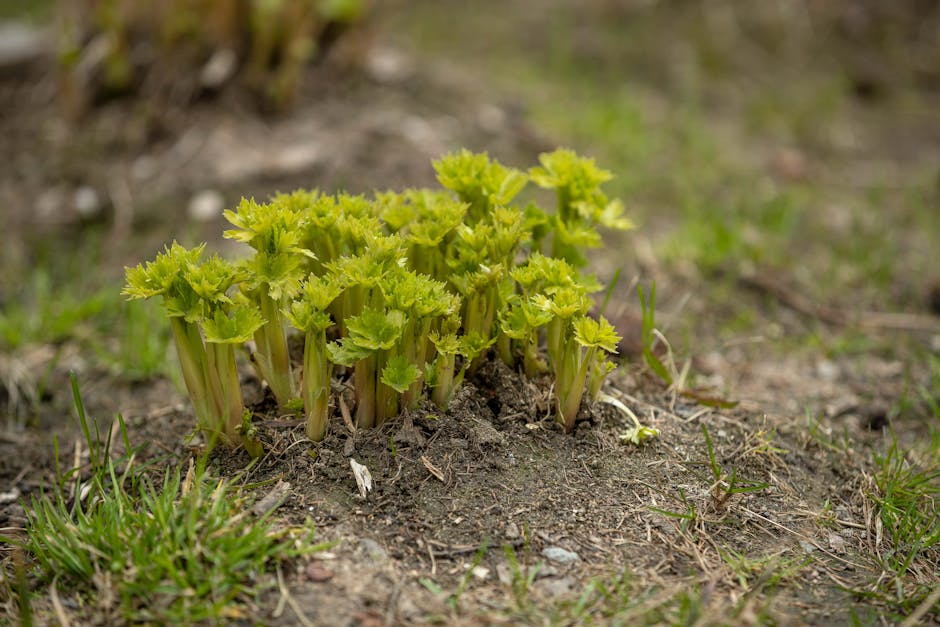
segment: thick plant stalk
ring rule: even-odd
[[[524,352],[523,365],[526,376],[530,378],[534,378],[546,370],[546,366],[539,356],[538,351],[538,334],[537,330],[533,330],[529,337],[524,340]]]
[[[235,445],[238,441],[238,431],[241,425],[244,411],[244,405],[236,363],[233,345],[229,343],[218,343],[208,342],[207,349],[210,378],[214,384],[214,392],[219,413],[216,418],[216,426],[219,436],[226,445]]]
[[[378,412],[376,422],[377,426],[382,424],[391,417],[397,416],[400,412],[400,394],[395,390],[378,380],[376,383],[377,396],[379,400],[377,404]]]
[[[354,369],[354,386],[357,398],[356,420],[358,428],[371,428],[376,426],[376,358],[374,354],[356,362]]]
[[[329,415],[329,403],[330,381],[332,373],[332,364],[327,360],[325,331],[310,331],[306,335],[304,351],[304,369],[302,383],[302,394],[306,416],[306,434],[313,441],[322,441],[326,434]]]
[[[588,347],[586,356],[580,356],[580,348],[572,347],[575,357],[571,359],[565,358],[564,376],[556,376],[556,385],[560,386],[557,401],[558,420],[565,428],[566,432],[572,432],[579,411],[584,392],[588,369],[593,360],[596,351],[596,347]]]
[[[266,322],[255,334],[259,357],[259,366],[279,405],[283,409],[291,399],[296,397],[295,387],[291,369],[290,360],[283,319],[277,304],[267,293],[262,293],[260,299],[262,314]]]
[[[397,414],[397,400],[398,394],[392,389],[381,381],[381,374],[386,364],[389,351],[381,348],[374,355],[374,364],[372,372],[372,383],[374,410],[374,426],[382,425],[389,417]]]
[[[489,287],[476,293],[468,299],[467,304],[468,309],[465,327],[466,332],[477,332],[483,337],[488,338],[492,336],[496,311],[497,289]],[[470,362],[469,372],[472,376],[484,362],[486,352],[481,352]]]
[[[568,321],[556,315],[546,326],[547,351],[549,363],[555,363],[562,359],[562,353],[564,338],[565,325]]]
[[[424,318],[414,329],[406,328],[405,337],[410,337],[409,344],[404,352],[411,362],[415,364],[418,370],[423,372],[428,360],[428,354],[431,344],[428,338],[431,330],[432,322],[431,318]],[[416,409],[422,396],[423,381],[418,378],[402,395],[401,401],[404,407],[410,410]]]
[[[515,367],[516,361],[512,348],[512,338],[502,332],[500,332],[497,338],[496,346],[498,354],[505,364],[511,369]]]
[[[432,400],[441,410],[446,410],[453,397],[455,387],[454,374],[456,359],[456,353],[449,353],[445,354],[439,354],[436,366],[438,371],[437,376],[437,385],[433,388],[432,395]]]
[[[172,333],[185,384],[194,408],[198,425],[202,428],[206,428],[210,426],[213,414],[210,403],[210,395],[206,378],[206,351],[197,327],[179,317],[170,317]]]

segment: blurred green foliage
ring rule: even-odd
[[[278,108],[290,105],[304,70],[309,61],[320,58],[344,31],[364,17],[368,0],[168,0],[160,3],[143,0],[59,0],[59,56],[62,68],[61,94],[67,110],[78,115],[97,99],[133,92],[152,97],[191,98],[206,92],[214,92],[235,79],[242,80],[270,106]]]

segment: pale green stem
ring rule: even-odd
[[[377,387],[378,397],[381,399],[380,414],[377,420],[377,425],[381,425],[387,420],[400,414],[400,402],[401,394],[394,389],[378,380]]]
[[[328,408],[330,385],[332,366],[326,356],[326,337],[324,331],[309,331],[306,336],[304,355],[304,367],[302,385],[302,393],[306,414],[306,428],[307,436],[313,441],[322,441],[326,434],[329,413]]]
[[[397,395],[396,391],[381,382],[381,374],[387,362],[389,350],[380,349],[376,353],[375,365],[373,373],[374,407],[375,405],[375,426],[382,425],[391,415],[388,410],[393,409],[393,405],[390,397]]]
[[[375,382],[376,360],[375,355],[371,355],[356,362],[354,369],[354,386],[357,399],[356,418],[357,426],[361,428],[373,428],[376,423],[376,397]]]
[[[504,333],[500,332],[499,333],[496,344],[498,353],[505,364],[511,368],[515,367],[516,360],[512,350],[512,342],[510,337]]]
[[[562,358],[560,354],[562,349],[564,328],[567,320],[555,315],[548,323],[546,327],[546,341],[549,363],[554,365]]]
[[[258,376],[262,381],[269,382],[272,380],[271,367],[268,357],[269,351],[267,344],[267,338],[263,326],[254,331],[253,337],[255,344],[255,351],[251,353],[250,358]]]
[[[437,377],[437,386],[432,389],[432,400],[441,410],[446,410],[453,396],[455,387],[454,382],[455,354],[439,354],[437,365],[438,370]]]
[[[427,358],[428,347],[431,343],[428,339],[431,327],[431,320],[427,318],[415,326],[414,332],[409,332],[406,328],[406,333],[410,333],[410,345],[405,353],[416,366],[419,372],[423,373]],[[415,409],[421,397],[424,382],[420,377],[402,394],[402,401],[404,406],[409,409]]]
[[[229,445],[235,445],[238,441],[238,430],[241,424],[244,411],[244,406],[233,346],[231,343],[208,343],[207,347],[211,365],[215,373],[210,375],[217,383],[217,404],[221,410],[217,423],[224,442]]]
[[[295,398],[296,394],[293,377],[291,371],[290,358],[283,319],[278,304],[266,292],[262,291],[260,300],[262,313],[266,321],[262,328],[266,340],[267,356],[267,361],[270,368],[268,383],[271,388],[278,403],[283,409],[291,399]]]
[[[180,317],[170,317],[171,327],[177,353],[180,363],[184,381],[195,411],[197,423],[200,427],[208,426],[211,419],[210,396],[207,388],[206,373],[206,352],[197,328]]]
[[[524,341],[524,370],[528,378],[534,378],[544,371],[545,365],[539,357],[538,352],[538,329],[533,329]]]
[[[598,355],[590,369],[590,375],[588,379],[588,393],[589,397],[592,401],[596,401],[599,396],[601,387],[606,377],[606,359],[602,358]]]
[[[575,375],[571,381],[562,382],[556,381],[556,385],[563,386],[563,395],[558,395],[558,419],[568,432],[573,430],[583,395],[588,369],[596,351],[596,347],[590,347],[576,369]]]

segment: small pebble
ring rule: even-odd
[[[559,569],[551,565],[545,565],[539,569],[536,575],[536,580],[541,579],[558,576],[560,571]]]
[[[222,215],[224,207],[224,199],[221,193],[213,189],[206,189],[198,192],[192,197],[189,203],[187,211],[190,219],[199,222],[208,222]]]
[[[4,504],[11,503],[15,502],[21,498],[21,494],[18,488],[14,486],[8,491],[4,492],[0,492],[0,504]]]
[[[74,197],[74,206],[79,215],[83,218],[91,218],[97,215],[101,210],[101,204],[99,196],[95,189],[87,185],[83,185],[76,190]]]
[[[478,111],[477,116],[478,124],[483,130],[495,134],[505,129],[507,118],[505,111],[501,108],[492,104],[484,104]]]
[[[375,563],[379,563],[387,561],[388,557],[387,552],[374,540],[367,538],[362,538],[359,542],[359,548]]]
[[[840,535],[836,533],[830,533],[828,539],[830,548],[834,551],[838,553],[844,553],[846,549],[845,539]]]
[[[822,360],[816,364],[816,374],[822,379],[828,381],[833,381],[839,378],[840,374],[840,369],[838,365],[829,360]]]
[[[329,580],[335,575],[332,571],[315,562],[311,562],[305,569],[305,574],[310,581],[317,582],[324,582]]]
[[[536,584],[543,594],[548,597],[561,597],[569,594],[578,588],[577,583],[575,579],[571,577],[564,577],[560,578],[548,578],[541,580]]]
[[[38,29],[31,25],[21,22],[1,22],[0,27],[0,69],[16,68],[41,58],[44,53],[51,50],[50,45],[50,32]]]
[[[408,78],[414,71],[413,65],[406,55],[394,49],[381,47],[373,47],[366,61],[366,73],[376,82],[387,84],[398,83]]]
[[[202,69],[200,75],[200,82],[203,87],[209,89],[218,89],[231,79],[237,69],[238,61],[236,53],[231,48],[222,48],[213,53]]]
[[[549,560],[564,564],[575,562],[580,560],[580,556],[576,553],[557,546],[546,547],[542,552],[542,555]]]

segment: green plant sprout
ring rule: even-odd
[[[471,224],[481,221],[498,207],[506,207],[525,187],[529,179],[525,173],[505,166],[483,154],[476,154],[464,149],[457,153],[450,154],[432,163],[442,186],[455,192],[460,200],[469,205],[468,217]]]
[[[523,525],[522,559],[521,564],[513,545],[503,544],[503,551],[509,570],[510,579],[509,586],[516,605],[516,611],[522,614],[526,613],[530,610],[531,598],[531,591],[540,571],[545,567],[545,563],[541,561],[534,565],[530,565],[531,553],[531,534],[528,525]]]
[[[478,333],[472,332],[458,337],[455,333],[437,334],[432,332],[429,338],[437,352],[437,356],[433,362],[427,364],[425,368],[425,378],[428,386],[432,388],[432,400],[441,409],[447,408],[469,369],[471,363],[494,343],[495,339],[488,339]],[[456,359],[459,354],[463,359],[463,366],[458,369]]]
[[[326,277],[310,276],[303,284],[299,299],[293,303],[287,317],[294,326],[305,333],[301,394],[303,399],[306,418],[306,434],[312,441],[320,441],[325,437],[329,414],[329,396],[332,373],[332,364],[328,357],[326,332],[332,325],[332,320],[326,311],[342,291],[342,285],[336,276],[331,274]]]
[[[444,190],[418,189],[378,192],[371,197],[303,190],[277,195],[263,203],[246,199],[224,216],[234,226],[223,235],[249,246],[251,255],[235,263],[215,257],[202,261],[204,245],[188,250],[175,243],[146,265],[126,269],[128,298],[162,297],[199,427],[210,440],[260,449],[243,406],[236,365],[238,349],[246,348],[253,366],[284,412],[303,405],[308,439],[319,442],[326,436],[330,415],[330,394],[335,365],[354,385],[356,424],[364,429],[380,425],[427,399],[445,410],[468,375],[472,376],[494,346],[499,358],[531,377],[553,376],[557,421],[570,433],[586,396],[591,403],[603,399],[602,384],[615,366],[607,357],[616,352],[620,336],[603,316],[591,316],[592,293],[603,289],[594,277],[580,271],[587,248],[600,243],[597,227],[630,228],[618,201],[610,201],[599,188],[612,175],[566,149],[541,156],[541,165],[528,174],[467,150],[445,156],[433,164]],[[552,217],[533,203],[523,209],[513,204],[530,179],[557,192],[559,210]],[[291,364],[288,340],[292,326],[304,339],[303,364]],[[540,252],[540,242],[554,231],[552,255]],[[637,442],[655,433],[636,431]]]
[[[600,246],[601,238],[596,227],[601,226],[618,230],[627,230],[633,228],[632,222],[622,216],[624,209],[620,200],[610,200],[601,189],[601,185],[613,177],[612,173],[597,167],[593,159],[581,157],[568,149],[560,149],[539,156],[540,165],[531,169],[528,176],[540,187],[555,190],[557,198],[557,212],[550,221],[554,236],[552,244],[552,257],[564,258],[579,267],[587,263],[583,250]]]
[[[673,378],[669,370],[654,351],[657,339],[655,318],[656,286],[654,282],[650,288],[648,301],[645,295],[642,285],[636,286],[641,306],[642,314],[641,339],[642,353],[644,360],[648,367],[668,385],[673,384]]]
[[[314,254],[300,246],[302,213],[295,211],[288,203],[273,202],[261,205],[252,200],[243,200],[236,211],[225,211],[225,218],[237,228],[225,231],[223,236],[250,245],[255,251],[254,256],[244,262],[245,279],[242,283],[242,290],[264,316],[263,322],[254,333],[256,349],[252,354],[252,362],[256,367],[261,379],[267,381],[279,405],[284,409],[297,394],[291,367],[286,334],[286,325],[282,311],[299,292],[304,273],[303,259]]]
[[[715,507],[723,507],[733,495],[761,491],[769,487],[769,483],[748,482],[738,480],[737,469],[733,467],[730,475],[724,472],[715,455],[711,437],[706,425],[702,423],[701,427],[705,438],[709,468],[711,472],[713,481],[711,491]]]
[[[127,285],[123,292],[130,300],[160,296],[170,321],[171,329],[185,384],[195,410],[197,425],[205,435],[210,448],[218,440],[230,445],[237,443],[244,410],[234,355],[234,345],[246,342],[264,322],[261,313],[245,304],[237,305],[227,293],[239,277],[239,269],[216,256],[200,264],[204,246],[188,250],[174,242],[152,262],[127,269]]]
[[[561,357],[554,365],[558,420],[570,433],[573,429],[584,392],[586,382],[589,389],[599,391],[602,380],[610,370],[606,365],[606,353],[615,353],[620,337],[609,322],[602,317],[598,320],[586,316],[575,319],[571,324],[572,333],[566,335]]]

